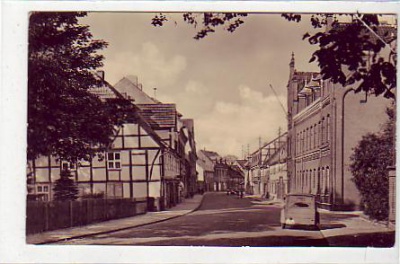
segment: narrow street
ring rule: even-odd
[[[224,193],[207,193],[199,209],[193,213],[163,222],[111,233],[62,242],[58,244],[88,244],[142,245],[177,246],[329,246],[320,231],[292,230],[282,230],[280,226],[280,207],[261,203],[247,198],[240,199],[236,196],[228,195]]]

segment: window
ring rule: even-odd
[[[326,141],[329,141],[330,137],[330,115],[328,115],[327,118],[326,122],[327,120],[326,135]]]
[[[108,169],[121,169],[121,156],[120,152],[109,152],[107,156],[107,165]]]
[[[325,176],[325,172],[324,168],[322,168],[321,173],[321,186],[320,190],[321,188],[321,193],[324,194],[326,181]]]
[[[296,144],[296,154],[299,154],[300,146],[300,138],[299,133],[297,133]]]
[[[314,143],[313,144],[314,148],[318,146],[317,143],[317,135],[318,137],[317,130],[317,124],[315,124],[314,127],[314,138],[313,136]]]
[[[325,118],[322,118],[321,127],[321,143],[324,143],[325,141]]]
[[[72,162],[72,163],[68,161],[63,160],[62,162],[61,160],[61,169],[63,170],[76,171],[76,163]]]
[[[308,145],[309,139],[309,130],[307,127],[305,137],[305,150],[308,150],[309,148],[309,143]]]
[[[317,193],[320,193],[321,185],[321,173],[320,168],[318,168],[317,175]]]
[[[314,169],[313,172],[313,188],[315,191],[316,185],[316,169]]]
[[[47,185],[43,186],[37,186],[37,192],[40,193],[48,192],[49,190]]]
[[[330,185],[330,171],[329,167],[326,167],[326,193],[329,193]]]

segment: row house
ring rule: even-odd
[[[70,170],[79,189],[79,197],[98,195],[108,199],[117,198],[147,199],[150,210],[158,210],[176,205],[179,201],[183,192],[179,190],[184,188],[182,167],[186,167],[184,151],[184,145],[182,153],[177,150],[183,148],[179,146],[178,120],[180,116],[177,112],[174,104],[162,104],[153,100],[152,107],[136,104],[135,96],[121,89],[122,92],[104,81],[104,86],[90,91],[102,100],[109,100],[117,98],[132,100],[132,110],[128,120],[120,127],[108,151],[88,161],[80,160],[74,163],[60,160],[53,156],[43,157],[28,162],[28,169],[31,176],[30,197],[45,201],[51,201],[54,195],[53,191],[54,183],[60,176],[61,170],[66,169]],[[191,145],[191,150],[195,153],[194,144],[193,122],[191,124],[191,132],[187,140]],[[192,177],[193,171],[190,166],[194,163],[188,161],[188,167],[192,174],[188,174],[188,179]],[[191,186],[192,182],[188,180],[187,186]],[[100,77],[105,77],[103,72]]]
[[[227,159],[222,159],[218,153],[212,151],[208,151],[204,149],[197,152],[198,159],[197,162],[199,170],[198,170],[202,175],[203,182],[202,187],[202,191],[225,191],[231,189],[239,190],[244,188],[245,180],[245,169],[244,171],[246,160],[241,161],[235,160],[228,161]]]
[[[268,143],[269,151],[267,156],[263,163],[266,170],[266,177],[265,181],[267,186],[265,196],[271,199],[283,199],[288,192],[288,188],[287,165],[286,161],[287,155],[287,133],[283,133],[285,134],[280,135],[275,139]]]
[[[246,185],[246,192],[249,194],[262,195],[264,192],[266,187],[265,183],[265,168],[263,165],[263,161],[265,158],[267,150],[263,147],[261,147],[249,155],[248,160],[248,175]]]
[[[176,110],[175,104],[168,104],[162,103],[144,92],[142,86],[138,81],[137,76],[126,76],[115,84],[115,88],[128,99],[133,99],[140,110],[140,112],[155,132],[169,148],[173,150],[176,155],[177,160],[175,160],[179,165],[179,172],[171,178],[165,183],[165,189],[168,190],[166,194],[166,200],[167,206],[173,205],[185,198],[193,196],[197,188],[196,157],[196,147],[194,132],[194,123],[193,119],[183,119],[181,114]]]
[[[366,133],[379,131],[382,123],[386,118],[385,110],[390,101],[382,97],[369,96],[364,93],[354,93],[354,87],[343,87],[328,80],[322,80],[320,74],[316,72],[303,72],[295,70],[295,59],[292,53],[289,79],[287,87],[288,123],[287,165],[290,192],[301,193],[310,193],[316,195],[320,206],[329,209],[359,209],[361,197],[353,181],[349,167],[352,150]]]
[[[185,157],[186,171],[184,179],[184,184],[187,186],[186,191],[186,197],[193,197],[194,194],[197,193],[198,187],[198,179],[196,167],[197,161],[197,155],[195,138],[194,125],[194,119],[182,119],[183,124],[182,133],[185,137],[186,141],[184,142],[185,150]]]
[[[214,182],[215,186],[215,191],[240,190],[244,189],[244,174],[238,165],[233,164],[229,163],[224,160],[220,159],[215,163],[214,168],[216,181]]]
[[[244,167],[247,174],[246,191],[249,194],[260,195],[267,198],[277,198],[281,199],[287,192],[287,185],[286,152],[286,142],[287,132],[266,143],[249,155],[247,162]]]
[[[216,191],[216,187],[215,180],[216,180],[214,168],[215,163],[220,159],[220,157],[217,152],[209,151],[205,150],[201,150],[197,151],[197,164],[199,168],[198,171],[200,175],[198,176],[203,179],[203,183],[202,186],[204,191]]]
[[[53,156],[43,156],[28,162],[32,178],[33,187],[30,195],[44,201],[51,201],[54,195],[53,191],[54,183],[60,176],[61,171],[66,169],[70,170],[78,187],[80,197],[91,196],[95,195],[109,199],[118,198],[144,198],[155,203],[149,207],[159,206],[159,201],[163,191],[161,185],[165,173],[164,168],[166,163],[161,158],[163,153],[171,153],[168,147],[154,131],[140,113],[139,109],[133,104],[129,119],[120,127],[108,151],[97,156],[88,161],[82,160],[74,162],[63,161]],[[104,86],[90,91],[97,95],[103,100],[110,100],[123,97],[116,89],[104,81]]]

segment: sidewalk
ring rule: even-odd
[[[172,208],[168,209],[168,211],[153,212],[149,212],[143,215],[136,216],[113,220],[92,224],[85,226],[75,227],[45,232],[26,236],[26,244],[48,244],[70,239],[82,238],[88,236],[102,234],[126,229],[164,221],[170,219],[185,215],[195,210],[200,207],[202,201],[203,195],[196,195],[192,198],[186,198],[183,202]]]
[[[331,211],[323,210],[319,209],[320,214],[321,218],[321,232],[325,238],[329,239],[329,238],[337,236],[342,236],[355,235],[377,233],[381,233],[394,232],[394,229],[387,226],[381,223],[377,222],[367,219],[361,211],[345,212]],[[327,220],[323,220],[324,217]]]
[[[378,233],[389,233],[394,232],[394,227],[390,227],[383,222],[378,222],[371,220],[361,211],[331,211],[323,209],[318,209],[321,218],[320,223],[320,231],[324,238],[325,238],[329,241],[333,241],[339,236],[357,236]],[[260,195],[246,195],[246,198],[251,199],[253,204],[265,205],[283,207],[285,203],[280,199],[271,200],[266,199]]]

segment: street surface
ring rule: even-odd
[[[163,222],[147,225],[142,227],[80,239],[62,242],[62,244],[107,244],[139,245],[204,246],[305,246],[313,245],[320,246],[327,246],[327,242],[319,231],[281,230],[280,223],[280,208],[276,206],[261,204],[246,198],[241,199],[236,196],[230,195],[229,196],[224,193],[208,193],[204,198],[202,204],[198,210],[190,214]]]
[[[86,244],[109,245],[184,246],[362,246],[388,247],[394,243],[394,232],[388,233],[353,235],[336,236],[327,240],[319,230],[283,230],[280,225],[280,206],[246,198],[240,199],[239,197],[222,193],[206,193],[199,209],[192,213],[166,221],[120,231],[60,242],[57,244]],[[324,213],[321,217],[321,229],[326,230],[343,227],[343,225],[335,224],[335,219]],[[335,217],[355,217],[349,215]]]

